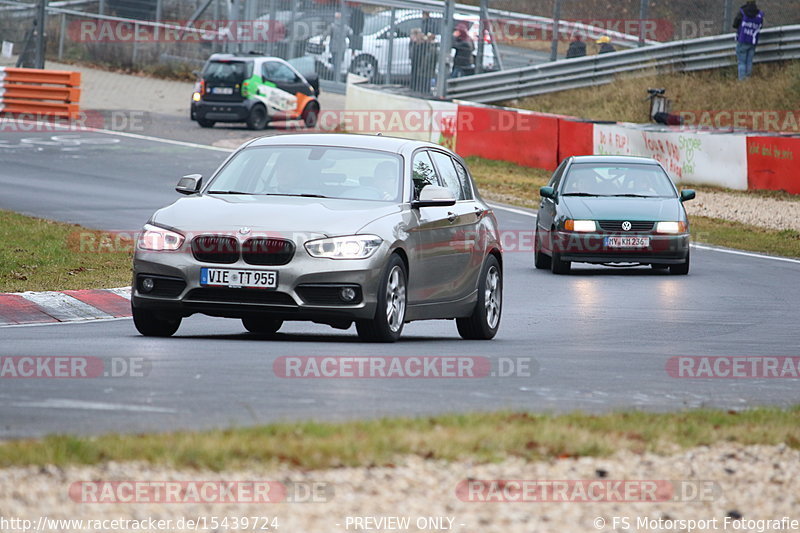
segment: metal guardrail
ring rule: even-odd
[[[624,74],[639,74],[673,72],[685,72],[729,67],[736,64],[734,33],[668,43],[605,54],[558,61],[539,65],[448,80],[447,97],[453,99],[461,99],[484,103],[495,102],[572,89],[612,83],[617,76]],[[800,58],[800,25],[774,27],[762,31],[754,61],[760,63]]]

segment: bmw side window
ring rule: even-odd
[[[462,189],[464,193],[464,199],[469,200],[474,199],[471,182],[469,175],[467,171],[463,165],[457,160],[453,159],[453,161]]]
[[[462,185],[459,179],[453,162],[449,155],[436,151],[432,151],[431,153],[437,169],[444,184],[452,193],[456,200],[464,200],[465,198]]]
[[[427,151],[420,151],[415,154],[412,163],[412,177],[414,188],[414,198],[418,200],[420,192],[425,186],[432,185],[439,186],[439,180],[429,155]]]

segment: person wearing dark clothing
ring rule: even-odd
[[[421,69],[423,46],[425,37],[420,28],[413,28],[410,33],[409,56],[411,64],[411,90],[414,92],[424,92],[426,84],[425,78],[422,74]]]
[[[566,54],[566,58],[575,58],[582,57],[586,56],[587,50],[586,43],[582,41],[580,35],[575,35],[574,40],[570,42],[569,47]]]
[[[437,21],[431,18],[429,12],[423,11],[422,15],[422,19],[421,30],[424,35],[432,34],[436,35],[439,33]]]
[[[611,43],[611,39],[607,35],[599,38],[596,42],[600,46],[599,50],[599,54],[611,53],[616,51],[615,47]]]
[[[758,43],[759,35],[764,23],[764,13],[757,6],[755,0],[748,0],[740,9],[734,20],[733,27],[737,30],[736,39],[736,51],[738,67],[738,76],[739,80],[743,80],[751,76],[753,59],[756,47]]]
[[[333,69],[333,80],[339,81],[341,77],[341,68],[345,53],[348,47],[348,41],[353,35],[352,29],[344,23],[341,12],[336,11],[334,18],[334,22],[330,24],[328,29],[324,35],[329,38],[329,48],[331,55],[331,65]]]
[[[356,5],[350,8],[350,27],[352,31],[351,44],[350,48],[353,50],[361,50],[363,47],[363,32],[365,17],[363,11],[359,5]]]
[[[472,74],[475,68],[473,55],[474,51],[474,45],[468,33],[465,25],[460,23],[456,27],[453,33],[453,46],[455,53],[451,78],[456,78]]]
[[[436,41],[437,37],[432,32],[422,36],[422,40],[419,44],[419,62],[418,73],[420,88],[420,92],[430,95],[436,74],[439,57],[439,46]]]

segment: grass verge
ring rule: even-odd
[[[129,245],[129,241],[110,242],[106,247],[99,246],[98,233],[76,225],[60,223],[0,210],[0,292],[12,292],[116,287],[130,285],[132,253],[118,249]]]
[[[619,451],[672,453],[680,449],[713,444],[719,441],[771,445],[784,443],[793,448],[800,448],[799,406],[791,409],[764,408],[742,411],[697,410],[679,413],[624,412],[599,415],[576,413],[555,416],[508,412],[452,415],[412,419],[388,419],[341,423],[313,423],[278,424],[243,429],[128,436],[112,435],[97,437],[52,436],[39,440],[10,441],[0,445],[0,467],[52,464],[58,466],[139,460],[176,468],[210,469],[216,471],[243,468],[256,464],[274,466],[281,464],[307,470],[354,466],[388,466],[404,456],[414,455],[433,460],[494,462],[513,456],[531,460],[585,456],[607,456]]]
[[[792,257],[800,257],[800,232],[789,230],[773,230],[727,220],[697,216],[690,216],[692,241],[762,253]],[[491,200],[518,206],[536,209],[539,204],[538,188],[548,183],[551,173],[540,169],[522,167],[512,163],[482,159],[473,157],[467,159],[472,173],[483,196]],[[770,191],[736,191],[740,193],[770,198],[799,200],[799,196]],[[696,186],[697,192],[734,192],[714,187]]]

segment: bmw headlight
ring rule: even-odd
[[[656,229],[656,233],[671,234],[675,234],[682,233],[686,231],[686,225],[684,222],[668,221],[657,222]]]
[[[341,259],[366,259],[373,255],[383,242],[381,238],[375,235],[353,235],[348,236],[320,239],[306,242],[305,247],[307,251],[311,256],[320,258]]]
[[[179,249],[182,245],[184,241],[184,236],[179,233],[148,224],[147,223],[139,237],[137,245],[140,250],[153,251],[174,251]]]

